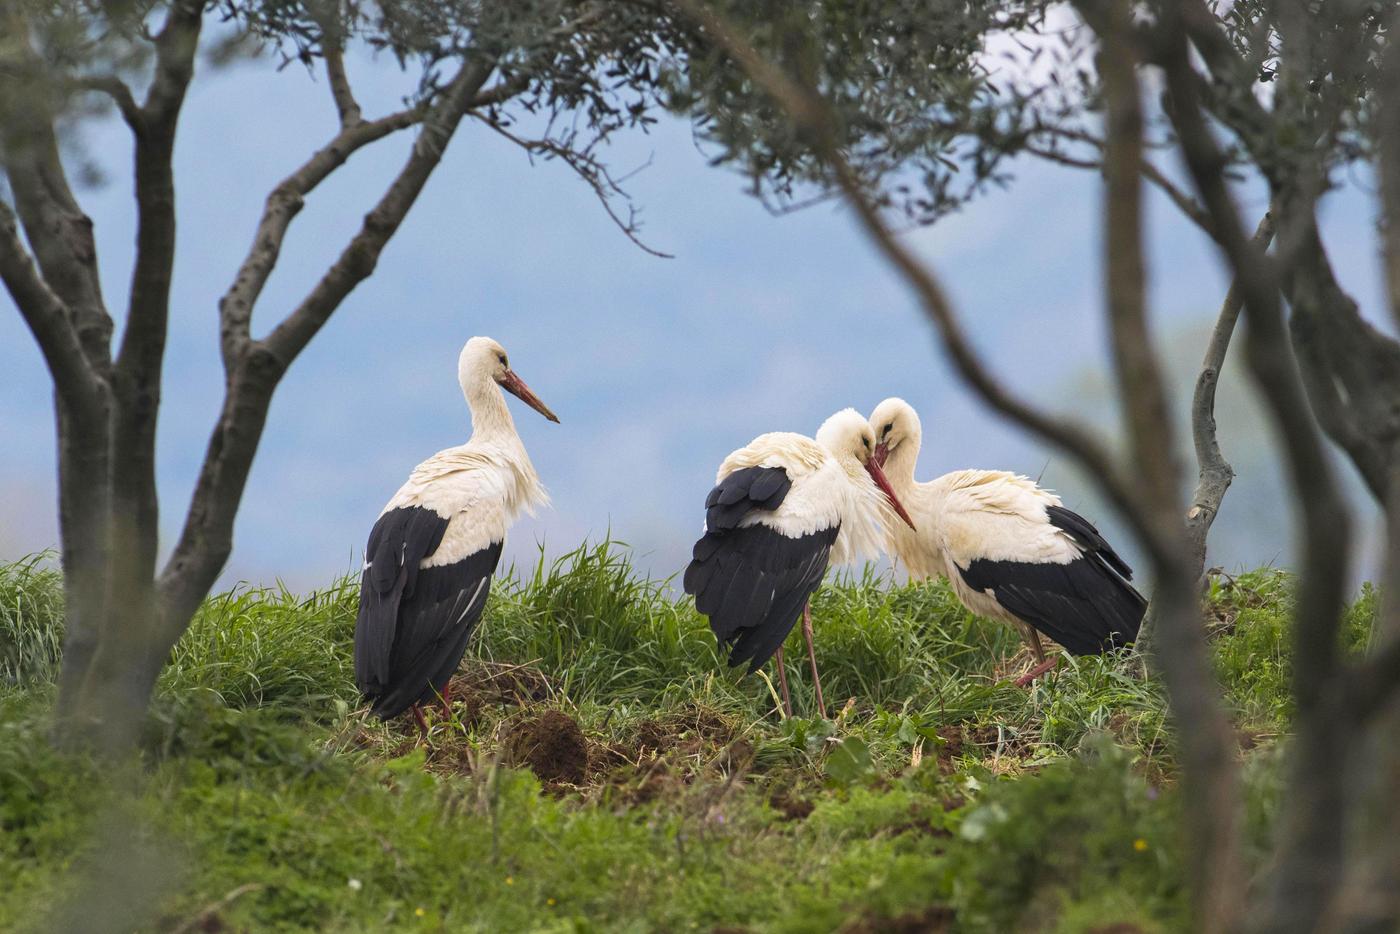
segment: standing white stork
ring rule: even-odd
[[[707,616],[720,644],[728,646],[730,667],[748,662],[750,674],[775,655],[786,713],[792,715],[781,647],[801,613],[819,712],[826,716],[813,645],[809,599],[820,583],[831,559],[847,563],[860,554],[878,555],[892,509],[906,522],[911,522],[873,457],[875,442],[868,423],[849,407],[826,419],[814,439],[788,432],[765,433],[729,455],[719,467],[715,486],[706,499],[705,533],[696,544],[683,578],[684,591],[694,596],[698,611]]]
[[[382,511],[371,532],[366,549],[355,638],[356,682],[376,715],[387,720],[411,708],[421,730],[427,729],[420,705],[440,696],[446,708],[449,679],[462,659],[472,631],[481,617],[508,528],[521,511],[548,504],[548,497],[518,435],[501,389],[511,392],[552,422],[559,421],[510,367],[505,349],[490,337],[472,337],[459,355],[458,378],[472,415],[472,436],[466,444],[442,450],[417,466]]]
[[[1133,642],[1137,636],[1147,602],[1130,583],[1132,571],[1089,521],[1063,506],[1061,499],[1023,476],[1001,471],[977,470],[954,471],[926,483],[913,478],[922,436],[920,419],[911,405],[896,397],[879,403],[868,422],[878,441],[875,458],[918,525],[918,531],[891,526],[888,550],[904,563],[912,580],[945,574],[963,605],[978,615],[1019,625],[1040,663],[1017,683],[1024,685],[1051,668],[1056,660],[1047,661],[1038,633],[1043,633],[1075,655],[1099,654]]]

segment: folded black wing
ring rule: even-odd
[[[396,716],[415,703],[428,701],[443,690],[464,654],[469,638],[485,607],[491,578],[500,558],[501,541],[450,562],[421,569],[420,562],[436,554],[449,520],[430,509],[415,507],[389,510],[376,523],[367,547],[355,641],[356,680],[361,691],[371,702],[373,712],[386,719]]]
[[[1129,583],[1132,571],[1089,521],[1064,507],[1051,506],[1046,509],[1049,522],[1069,534],[1084,552],[1081,556],[1067,563],[978,559],[960,571],[965,582],[974,589],[990,593],[1006,610],[1077,655],[1099,654],[1132,643],[1137,637],[1148,601]]]
[[[769,660],[791,631],[803,607],[824,577],[839,525],[794,537],[759,523],[739,527],[740,521],[753,512],[771,512],[779,507],[793,484],[784,469],[776,467],[752,467],[735,471],[723,478],[706,499],[706,532],[693,548],[693,558],[682,577],[684,590],[695,597],[697,610],[707,616],[718,641],[730,649],[729,666],[748,663],[751,672]]]

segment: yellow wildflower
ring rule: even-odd
[[[1149,849],[1149,845],[1145,839],[1141,838],[1138,838],[1133,841],[1133,847],[1136,852],[1144,852]]]

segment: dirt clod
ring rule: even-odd
[[[542,781],[578,784],[584,781],[589,761],[589,745],[578,724],[572,717],[558,710],[549,710],[537,718],[523,721],[515,726],[506,737],[506,750],[511,764],[528,766]]]

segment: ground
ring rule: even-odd
[[[1071,660],[1027,690],[1009,682],[1030,664],[1011,629],[969,616],[942,585],[896,586],[870,573],[828,583],[814,603],[818,658],[834,720],[816,719],[799,634],[790,644],[788,669],[798,716],[781,719],[769,681],[726,669],[694,604],[630,569],[625,547],[603,543],[501,580],[453,687],[451,712],[429,711],[430,736],[419,737],[410,718],[380,724],[360,708],[350,669],[357,582],[348,580],[309,596],[247,588],[211,598],[175,652],[154,704],[140,763],[123,772],[51,751],[45,732],[61,635],[61,587],[57,574],[32,561],[0,568],[0,868],[0,929],[146,930],[703,931],[1071,931],[1122,934],[1183,929],[1184,910],[1173,749],[1160,688],[1130,656]],[[1261,853],[1271,830],[1279,752],[1288,727],[1287,574],[1265,570],[1213,578],[1208,600],[1215,658],[1235,717],[1248,786],[1250,830]],[[1366,590],[1348,616],[1347,643],[1359,649],[1368,634],[1375,598]]]

